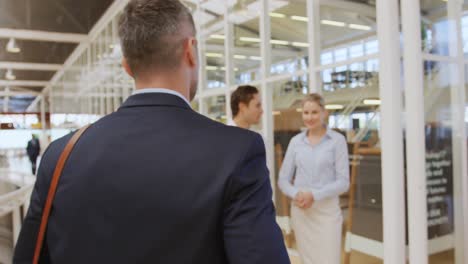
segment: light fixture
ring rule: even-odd
[[[330,110],[340,110],[344,108],[344,106],[343,105],[335,104],[327,104],[326,106],[325,104],[325,109]]]
[[[360,30],[370,31],[371,29],[371,27],[370,26],[355,24],[349,24],[348,26],[350,27],[348,28]]]
[[[255,56],[251,56],[249,57],[251,60],[255,60],[260,61],[261,59],[261,57]]]
[[[333,26],[342,27],[346,26],[346,23],[337,21],[329,20],[321,20],[321,24]]]
[[[247,56],[243,55],[234,55],[234,58],[237,59],[247,59]]]
[[[206,66],[206,70],[211,71],[209,70],[213,71],[218,70],[218,67],[214,66]]]
[[[260,42],[260,39],[259,38],[245,37],[240,37],[240,41],[249,42],[256,42],[256,43]]]
[[[225,38],[225,36],[224,35],[214,34],[209,36],[211,37],[209,38],[214,39],[219,39],[224,40]]]
[[[17,53],[21,52],[21,50],[16,44],[16,42],[14,38],[10,38],[10,39],[7,44],[6,47],[7,52],[12,53]]]
[[[377,99],[366,99],[362,102],[366,105],[379,105],[381,104],[381,100]]]
[[[282,45],[289,45],[289,42],[288,41],[278,40],[271,40],[270,42],[271,44]]]
[[[296,111],[298,112],[302,112],[304,110],[301,108],[297,108]]]
[[[221,58],[224,56],[222,54],[218,53],[207,53],[205,54],[207,58],[208,57]]]
[[[275,111],[271,112],[273,113],[273,115],[277,116],[275,115],[279,115],[282,113],[279,111]]]
[[[7,80],[15,80],[16,78],[16,76],[12,73],[14,72],[10,69],[9,68],[6,72],[5,77]]]
[[[292,42],[292,46],[301,47],[309,47],[309,44],[308,43],[300,42]]]
[[[307,17],[299,16],[291,16],[292,21],[293,20],[305,22],[308,22],[308,18]]]
[[[270,13],[271,18],[272,17],[279,18],[285,18],[286,16],[286,15],[279,13],[275,13],[274,12]]]

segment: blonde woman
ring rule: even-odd
[[[346,139],[340,134],[326,127],[325,122],[326,111],[323,98],[318,94],[310,94],[304,99],[302,117],[307,130],[293,137],[288,147],[279,176],[279,188],[294,201],[291,210],[291,217],[292,227],[295,233],[299,253],[303,264],[340,264],[341,241],[342,215],[339,205],[339,195],[347,191],[349,187],[349,165]]]

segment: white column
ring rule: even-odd
[[[273,197],[275,197],[276,187],[275,175],[274,146],[274,129],[272,109],[273,109],[272,94],[271,88],[268,87],[268,82],[265,80],[270,76],[271,60],[271,46],[270,42],[271,36],[271,28],[269,12],[270,12],[270,0],[261,0],[260,32],[261,44],[261,55],[262,59],[261,64],[261,88],[260,86],[262,100],[262,104],[264,111],[262,118],[262,132],[265,143],[267,158],[267,163],[270,173],[270,180],[272,185]]]
[[[409,0],[401,0],[402,23],[404,36],[404,67],[406,100],[406,149],[407,171],[408,222],[409,246],[409,258],[411,264],[428,264],[427,196],[425,162],[424,105],[422,60],[421,41],[420,6],[419,1]]]
[[[406,260],[405,221],[404,181],[403,154],[403,131],[401,119],[402,117],[402,106],[400,54],[399,19],[398,0],[387,0],[385,1],[377,1],[377,18],[379,49],[380,68],[379,75],[380,97],[382,102],[380,107],[381,121],[382,119],[380,133],[382,153],[382,190],[383,212],[384,263],[393,264],[404,264]]]
[[[449,0],[448,5],[449,52],[449,56],[457,58],[457,64],[450,64],[452,127],[453,188],[454,215],[455,261],[456,264],[468,263],[468,252],[465,252],[468,236],[465,224],[467,220],[468,208],[467,190],[468,186],[466,179],[468,176],[467,170],[466,137],[464,116],[465,112],[465,89],[464,62],[463,43],[461,31],[462,7],[464,1],[456,0]]]
[[[15,246],[17,242],[21,228],[21,214],[20,207],[16,207],[12,212],[12,220],[13,238],[13,246]]]
[[[44,138],[46,131],[46,108],[45,104],[46,104],[45,100],[46,98],[46,94],[44,94],[41,96],[40,103],[40,113],[41,121],[42,135]]]
[[[308,37],[309,47],[308,54],[309,70],[308,68],[309,76],[308,80],[309,82],[309,93],[321,93],[322,88],[320,78],[320,72],[316,72],[316,67],[320,60],[320,53],[321,49],[320,38],[320,0],[308,0],[307,3],[308,29]]]
[[[9,102],[9,95],[8,95],[10,91],[10,88],[8,87],[5,88],[5,94],[8,96],[5,96],[3,104],[3,112],[9,112],[9,106],[8,108]]]
[[[201,93],[206,90],[207,86],[206,85],[207,82],[206,77],[206,60],[205,51],[206,53],[205,37],[202,33],[203,28],[201,26],[201,21],[204,21],[203,17],[204,15],[200,2],[202,0],[197,0],[197,19],[198,23],[196,23],[197,30],[198,48],[199,70],[199,80],[198,89],[199,93]]]
[[[225,81],[226,85],[225,89],[226,107],[226,115],[228,119],[232,118],[232,111],[230,105],[231,96],[231,92],[230,88],[235,84],[234,77],[235,76],[233,64],[233,55],[234,33],[233,35],[234,29],[234,25],[229,20],[229,1],[225,1],[224,24],[225,38],[224,45],[225,71]]]

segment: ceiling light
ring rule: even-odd
[[[240,37],[240,41],[251,42],[258,42],[256,43],[260,42],[260,39],[259,38],[243,37]]]
[[[260,61],[261,59],[261,57],[255,56],[250,56],[249,58],[252,60],[256,60]]]
[[[305,22],[308,22],[308,18],[307,17],[297,16],[291,16],[292,21],[293,20]]]
[[[346,23],[337,21],[329,20],[321,20],[321,24],[335,26],[339,27],[343,27],[347,24]]]
[[[13,73],[11,69],[7,70],[7,71],[5,75],[5,78],[8,80],[15,80],[16,78],[16,77]]]
[[[304,110],[301,108],[297,108],[296,111],[298,112],[302,112]]]
[[[7,52],[12,53],[17,53],[21,52],[21,50],[16,44],[16,42],[14,38],[10,38],[10,39],[7,44],[6,47]]]
[[[381,100],[377,99],[366,99],[362,102],[366,105],[379,105],[381,104]]]
[[[221,58],[224,56],[222,54],[218,53],[207,53],[205,54],[207,58],[208,57]]]
[[[271,18],[272,17],[279,18],[285,18],[286,16],[286,15],[279,13],[275,13],[274,12],[270,13]]]
[[[330,110],[340,110],[344,108],[344,106],[343,105],[335,104],[329,104],[325,106],[325,109]]]
[[[273,115],[279,115],[282,113],[279,111],[273,111],[273,113],[272,111]]]
[[[371,27],[370,26],[355,24],[349,24],[349,28],[360,30],[364,30],[369,31],[371,30]]]
[[[234,58],[237,59],[247,59],[247,56],[243,55],[234,55]]]
[[[224,35],[214,34],[209,36],[211,37],[209,38],[214,39],[219,39],[224,40],[225,38],[225,36]]]
[[[270,42],[271,44],[282,45],[289,45],[289,42],[288,41],[278,40],[271,40]]]
[[[213,71],[218,70],[218,67],[214,66],[206,66],[206,70],[211,71],[209,70]]]
[[[309,47],[309,44],[308,43],[300,42],[292,42],[292,45],[298,47]]]

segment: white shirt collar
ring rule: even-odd
[[[138,89],[133,92],[132,95],[138,94],[151,93],[160,93],[171,94],[179,97],[182,99],[191,107],[191,105],[190,103],[183,95],[176,91],[170,89],[162,88],[141,88],[143,89]]]
[[[227,122],[228,127],[229,126],[233,126],[238,127],[238,126],[234,121],[233,119],[228,119]]]

